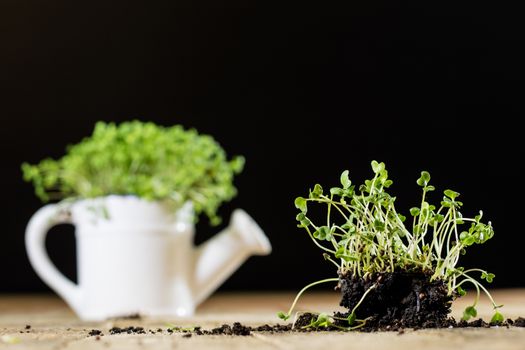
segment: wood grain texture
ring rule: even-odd
[[[247,337],[213,336],[194,336],[184,339],[181,334],[107,335],[111,326],[142,326],[148,329],[165,328],[168,322],[182,326],[198,325],[209,328],[236,321],[251,325],[259,325],[267,323],[277,323],[276,312],[287,309],[295,294],[289,293],[230,293],[215,295],[201,306],[192,319],[163,319],[115,320],[98,323],[81,322],[59,298],[50,295],[0,296],[0,335],[4,340],[13,337],[20,342],[11,345],[0,339],[0,348],[25,349],[95,349],[99,348],[120,349],[198,349],[202,348],[225,349],[290,349],[327,348],[332,350],[377,348],[386,349],[450,349],[454,348],[469,349],[525,349],[525,328],[512,328],[497,327],[485,329],[406,330],[404,334],[393,332],[383,332],[370,334],[354,332],[350,333],[273,334],[257,333]],[[525,315],[525,289],[501,290],[493,292],[498,302],[504,304],[503,312],[506,317],[514,318]],[[338,308],[338,293],[312,293],[305,296],[299,305],[300,310],[332,311]],[[459,318],[464,307],[470,301],[468,296],[454,304],[452,316]],[[488,320],[492,309],[483,298],[478,309],[480,316]],[[101,329],[106,335],[99,340],[87,336],[88,331],[94,328]],[[32,325],[28,334],[24,328],[26,324]]]

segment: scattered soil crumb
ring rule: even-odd
[[[128,327],[123,327],[125,328],[117,327],[112,327],[109,331],[109,333],[113,335],[118,334],[146,334],[146,330],[142,327],[138,327],[130,326]]]
[[[458,323],[457,322],[457,327],[460,328],[470,327],[479,328],[486,328],[490,327],[489,324],[484,321],[480,318],[480,319],[469,322],[462,320]]]
[[[89,331],[88,335],[91,336],[99,336],[103,335],[101,330],[97,329],[91,329],[93,330]]]
[[[234,335],[245,336],[251,335],[251,327],[249,327],[245,326],[238,322],[236,322],[233,324],[232,331]]]
[[[514,321],[513,325],[517,327],[525,327],[525,318],[521,317],[519,317]]]
[[[305,332],[332,331],[341,332],[341,330],[335,327],[321,328],[316,329],[312,328],[305,328],[316,315],[309,313],[304,313],[299,316],[292,328],[292,324],[276,324],[272,325],[266,324],[258,326],[246,326],[237,321],[231,325],[227,324],[207,330],[197,326],[190,330],[188,329],[175,330],[168,328],[165,330],[168,334],[179,333],[183,333],[182,337],[189,338],[193,336],[208,335],[249,336],[254,332],[270,333]],[[508,319],[500,324],[496,325],[492,325],[480,319],[469,322],[462,320],[457,322],[452,318],[448,318],[445,323],[447,328],[490,328],[491,326],[520,327],[525,327],[525,318],[519,316],[516,320]],[[396,331],[400,335],[405,334],[405,327],[416,330],[426,328],[444,328],[445,326],[442,321],[441,327],[436,327],[434,323],[425,324],[423,327],[406,327],[401,323],[396,323],[384,325],[378,325],[376,323],[368,327],[366,326],[354,332]],[[113,335],[122,334],[162,334],[164,330],[160,328],[153,330],[146,330],[142,327],[128,326],[130,327],[114,327],[109,330],[109,334]],[[103,336],[102,330],[93,329],[87,333],[91,336]],[[340,313],[335,313],[336,317]]]
[[[28,330],[32,329],[31,328],[31,325],[27,324],[29,325],[25,325],[25,329]]]

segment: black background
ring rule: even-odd
[[[251,258],[222,288],[227,289],[296,289],[313,280],[336,274],[296,223],[293,199],[318,182],[328,187],[337,184],[340,172],[349,168],[352,180],[358,183],[370,175],[369,163],[372,158],[386,162],[395,183],[392,189],[403,212],[417,203],[420,193],[415,181],[421,169],[429,170],[438,189],[452,188],[462,193],[465,214],[473,215],[482,208],[495,227],[496,236],[484,246],[474,247],[462,261],[466,266],[480,266],[496,273],[495,287],[525,286],[523,270],[523,131],[518,125],[523,115],[524,66],[522,21],[517,10],[498,3],[423,1],[362,1],[344,6],[319,2],[314,6],[272,6],[268,2],[232,1],[212,5],[168,0],[131,5],[82,3],[62,1],[56,3],[5,1],[0,5],[0,142],[2,153],[0,178],[3,198],[0,202],[2,292],[28,292],[48,290],[28,264],[23,244],[24,227],[32,214],[41,206],[30,185],[22,182],[19,167],[22,161],[36,162],[47,156],[60,157],[67,145],[89,135],[96,120],[121,121],[137,118],[165,125],[180,124],[213,135],[230,154],[242,154],[248,159],[245,171],[236,180],[240,195],[220,209],[226,219],[235,207],[243,207],[259,222],[273,242],[272,256]],[[52,258],[69,277],[75,277],[73,228],[53,228],[48,240]],[[197,241],[205,240],[217,230],[200,220]]]

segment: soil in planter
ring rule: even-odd
[[[448,317],[454,297],[447,295],[447,287],[442,280],[430,281],[430,275],[422,272],[396,272],[392,273],[382,274],[365,280],[348,276],[341,276],[339,286],[342,296],[340,305],[351,311],[360,300],[363,295],[371,286],[376,285],[367,295],[355,312],[358,319],[369,318],[363,330],[367,330],[411,328],[441,328],[455,325],[456,323],[453,319]],[[337,313],[336,316],[346,318],[350,313]],[[340,326],[347,326],[342,320]]]

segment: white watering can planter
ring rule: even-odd
[[[197,305],[207,298],[218,287],[251,255],[268,255],[271,251],[270,242],[261,229],[245,211],[238,209],[233,212],[229,226],[207,242],[197,247],[193,246],[194,227],[192,205],[188,203],[176,212],[159,202],[149,202],[133,196],[112,196],[82,200],[71,204],[66,212],[60,204],[46,205],[36,212],[29,222],[26,232],[26,247],[30,262],[39,276],[67,302],[80,318],[93,321],[139,313],[148,316],[192,316]],[[63,276],[51,262],[45,249],[45,236],[52,226],[61,223],[72,223],[75,227],[77,251],[78,285]]]

